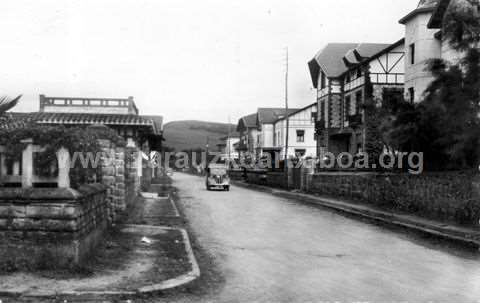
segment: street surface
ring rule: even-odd
[[[179,189],[180,203],[198,244],[205,253],[213,258],[213,262],[222,276],[221,283],[213,283],[212,289],[203,291],[200,295],[194,292],[170,297],[167,301],[176,300],[180,302],[429,302],[480,302],[480,253],[450,247],[444,242],[430,240],[350,218],[313,206],[234,186],[227,192],[206,190],[203,178],[182,174],[174,174],[174,185]],[[203,279],[209,279],[210,274],[206,273]]]

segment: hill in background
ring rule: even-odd
[[[205,148],[208,136],[209,144],[211,150],[216,150],[217,146],[215,145],[219,142],[219,138],[227,136],[229,132],[229,126],[231,135],[236,132],[236,125],[232,124],[200,121],[188,120],[184,121],[175,121],[164,124],[164,134],[165,140],[164,145],[173,148],[178,151],[200,148]]]

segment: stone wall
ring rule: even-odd
[[[245,172],[242,170],[229,170],[229,176],[232,180],[241,181],[245,181],[249,183],[279,188],[286,188],[285,172],[280,171],[266,171],[256,170],[258,171],[249,170]],[[291,189],[305,189],[309,187],[307,183],[312,179],[308,179],[307,176],[311,175],[313,168],[308,168],[304,167],[302,168],[289,169],[288,180],[288,187]]]
[[[112,194],[112,201],[114,206],[117,213],[121,213],[125,211],[127,202],[126,197],[126,179],[125,156],[125,148],[119,147],[114,146],[115,153],[114,172],[115,181],[114,188]]]
[[[244,171],[242,170],[229,170],[229,172],[228,173],[231,180],[241,181],[244,180]]]
[[[69,267],[81,263],[88,257],[99,242],[108,224],[107,187],[98,183],[80,187],[78,191],[68,188],[0,188],[0,268],[21,269],[38,269],[58,267]]]
[[[462,224],[473,225],[478,225],[480,217],[480,204],[479,195],[480,181],[478,175],[473,172],[457,172],[425,173],[420,175],[402,174],[356,173],[317,173],[310,176],[307,188],[308,192],[328,196],[344,198],[378,206],[389,209],[407,212],[429,218],[451,221]]]
[[[136,158],[139,151],[137,148],[131,148],[119,147],[107,140],[99,140],[103,154],[101,163],[102,169],[102,184],[107,185],[107,199],[109,203],[109,213],[110,221],[113,222],[119,217],[118,215],[126,210],[128,203],[132,202],[139,191],[140,187],[140,179],[137,171]]]
[[[128,208],[128,204],[133,202],[135,197],[140,191],[140,178],[138,174],[138,165],[137,165],[139,150],[136,148],[130,147],[125,148],[125,197],[127,206]]]
[[[279,188],[286,188],[286,184],[285,175],[283,172],[277,172],[257,171],[247,171],[247,182],[249,183],[269,186]],[[292,176],[289,172],[289,184],[292,185]]]

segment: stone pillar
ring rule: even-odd
[[[132,202],[135,197],[140,191],[140,178],[142,173],[141,164],[141,156],[140,152],[138,148],[134,146],[135,147],[128,147],[125,149],[126,159],[126,189],[127,205]],[[138,164],[140,159],[140,165]]]
[[[117,147],[108,140],[99,140],[103,152],[102,159],[102,183],[108,187],[107,192],[107,199],[109,203],[109,213],[111,221],[115,221],[119,214],[126,210],[125,185],[125,147]]]
[[[301,171],[301,190],[308,192],[310,187],[310,183],[312,179],[312,175],[314,174],[315,170],[315,161],[312,159],[308,159],[310,160],[306,160],[302,166]]]
[[[69,188],[70,186],[70,178],[69,174],[70,170],[70,156],[69,151],[65,148],[63,147],[59,149],[57,153],[58,165],[59,172],[58,173],[58,187],[63,188]]]
[[[98,140],[102,152],[101,161],[101,168],[102,178],[101,183],[107,187],[106,192],[106,197],[108,213],[108,220],[110,224],[115,220],[116,216],[115,215],[116,213],[114,205],[114,198],[113,200],[116,179],[115,176],[115,170],[114,166],[115,158],[115,152],[112,153],[112,143],[108,140]]]
[[[115,160],[114,164],[115,170],[115,186],[113,194],[115,209],[117,213],[125,211],[126,207],[126,197],[125,193],[126,191],[126,187],[125,180],[126,182],[125,173],[126,175],[125,168],[125,147],[117,147],[113,150],[115,150]]]
[[[22,159],[22,186],[23,188],[32,187],[33,185],[33,140],[31,139],[25,139],[27,140],[23,140],[20,142],[27,144],[26,148],[23,150]]]

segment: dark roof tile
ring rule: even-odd
[[[271,124],[284,117],[285,117],[285,108],[259,108],[257,112],[258,114],[258,119],[259,123],[264,124]],[[296,108],[289,108],[288,111],[288,115],[298,111],[300,109]]]
[[[90,125],[94,124],[115,125],[149,126],[150,126],[155,134],[161,134],[163,129],[162,123],[164,119],[160,116],[144,116],[136,115],[114,114],[102,114],[80,113],[53,113],[45,112],[19,113],[12,112],[8,113],[11,121],[15,121],[4,126],[5,127],[21,126],[28,121],[34,121],[39,124],[43,124]]]

